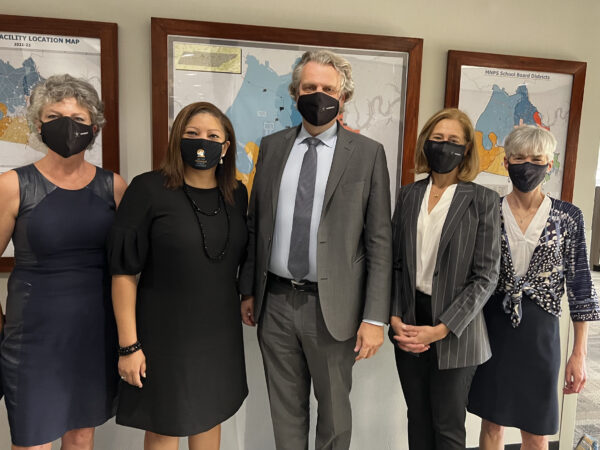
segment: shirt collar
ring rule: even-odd
[[[338,124],[337,119],[334,124],[329,128],[315,137],[321,140],[322,143],[328,147],[333,148],[336,144],[338,128]],[[305,128],[303,124],[299,133],[296,138],[295,143],[297,144],[303,141],[307,138],[312,136]]]

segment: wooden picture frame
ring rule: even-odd
[[[401,54],[406,56],[405,77],[401,82],[404,88],[400,110],[400,121],[402,128],[394,145],[398,147],[398,162],[394,161],[394,171],[399,165],[395,178],[390,174],[397,186],[413,181],[414,147],[416,142],[423,39],[409,38],[281,28],[236,24],[192,21],[160,18],[151,18],[152,56],[153,165],[155,169],[159,167],[166,152],[170,122],[174,116],[174,105],[173,82],[175,45],[183,42],[215,49],[219,45],[231,47],[226,52],[236,53],[232,58],[238,58],[236,66],[225,68],[219,72],[242,76],[244,57],[241,49],[250,46],[261,51],[293,50],[301,53],[309,48],[324,47],[337,51],[352,51],[362,55],[375,54]],[[204,87],[205,100],[220,105],[213,98],[210,87]],[[286,90],[280,85],[282,99],[287,95],[286,102],[292,103]],[[210,75],[216,80],[222,80],[223,76],[219,73]],[[294,59],[286,68],[290,73]],[[356,91],[360,93],[361,87],[357,82]],[[237,134],[238,124],[232,119]],[[256,145],[255,159],[258,150],[258,141]],[[186,100],[187,104],[197,100]],[[377,140],[377,136],[368,135]],[[236,52],[239,47],[240,56]],[[206,80],[202,83],[212,83]]]
[[[532,113],[533,121],[529,123],[549,128],[558,140],[555,162],[559,161],[562,176],[556,181],[556,186],[560,180],[560,192],[549,192],[563,200],[572,201],[578,143],[586,69],[586,62],[547,59],[519,56],[449,50],[448,55],[445,100],[445,107],[460,107],[470,116],[477,131],[486,134],[483,139],[492,138],[492,126],[487,126],[485,131],[477,129],[485,110],[481,111],[486,94],[489,98],[486,108],[495,111],[498,103],[492,108],[492,96],[499,95],[501,99],[521,102],[523,115]],[[504,87],[496,85],[488,90],[491,83],[502,79],[506,85],[523,86],[511,94]],[[496,142],[491,141],[493,149],[501,148],[503,136],[494,135]],[[515,127],[522,119],[521,113],[515,109],[513,118]],[[533,103],[529,98],[534,85],[537,91]],[[544,104],[544,111],[540,112],[535,105],[536,101]],[[503,147],[497,158],[503,158]],[[503,124],[504,132],[510,130]],[[554,126],[548,126],[551,120]],[[512,98],[518,94],[517,99]]]
[[[44,78],[50,75],[68,72],[69,61],[77,68],[79,60],[69,60],[70,55],[84,56],[86,51],[80,51],[78,46],[87,43],[95,48],[99,45],[99,79],[89,79],[93,83],[99,84],[100,88],[99,92],[104,103],[106,123],[101,132],[101,153],[98,157],[103,167],[114,172],[119,172],[119,128],[118,105],[118,37],[117,24],[113,23],[47,18],[9,15],[0,15],[0,60],[5,66],[13,68],[14,61],[1,61],[5,58],[17,60],[19,54],[32,60],[39,70],[39,75]],[[0,271],[6,272],[12,270],[15,258],[3,256],[0,260]],[[0,109],[0,121],[9,117],[11,110],[4,104]],[[20,117],[24,116],[23,105],[19,105]],[[64,51],[65,46],[72,46],[73,52]],[[30,91],[24,89],[23,96],[28,96]],[[93,56],[95,62],[97,58],[97,50]],[[95,74],[96,70],[89,70],[89,74]],[[35,50],[37,59],[32,58]],[[73,76],[83,76],[73,72]],[[11,169],[7,164],[5,170]],[[96,69],[96,64],[91,68]]]

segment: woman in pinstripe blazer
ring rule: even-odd
[[[469,118],[458,109],[445,109],[435,114],[425,125],[418,138],[415,161],[416,173],[430,173],[429,177],[400,188],[393,220],[394,246],[394,268],[390,334],[394,341],[397,367],[408,409],[408,433],[410,449],[434,449],[441,450],[464,449],[466,436],[464,425],[468,392],[476,367],[490,358],[491,354],[482,308],[494,290],[498,278],[500,254],[500,225],[497,193],[471,182],[477,174],[479,167],[477,152],[474,148],[474,131]]]

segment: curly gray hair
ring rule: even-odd
[[[98,127],[94,135],[94,140],[100,129],[105,125],[104,106],[95,88],[88,82],[82,79],[74,77],[68,74],[52,75],[46,80],[35,86],[31,94],[27,111],[27,118],[31,130],[37,135],[37,130],[41,122],[41,116],[43,108],[48,104],[56,103],[68,98],[75,98],[78,104],[88,110],[91,119],[92,125]]]
[[[515,128],[506,138],[504,144],[505,154],[507,159],[515,155],[521,155],[525,156],[532,155],[545,155],[548,163],[554,160],[554,154],[557,144],[556,139],[551,132],[541,127],[530,125],[523,125]]]
[[[343,57],[328,50],[315,50],[305,52],[302,56],[300,60],[293,69],[292,80],[288,88],[291,97],[296,100],[299,93],[299,87],[303,68],[309,62],[315,62],[324,65],[330,65],[339,73],[341,82],[341,90],[340,95],[346,103],[352,98],[354,91],[354,82],[352,79],[352,68],[350,63]]]

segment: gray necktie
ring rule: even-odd
[[[317,152],[316,147],[321,142],[318,138],[309,137],[302,142],[308,144],[308,149],[304,156],[301,168],[296,196],[291,237],[290,248],[288,263],[288,268],[294,279],[299,280],[303,279],[309,272],[309,239],[314,196],[317,165]]]

